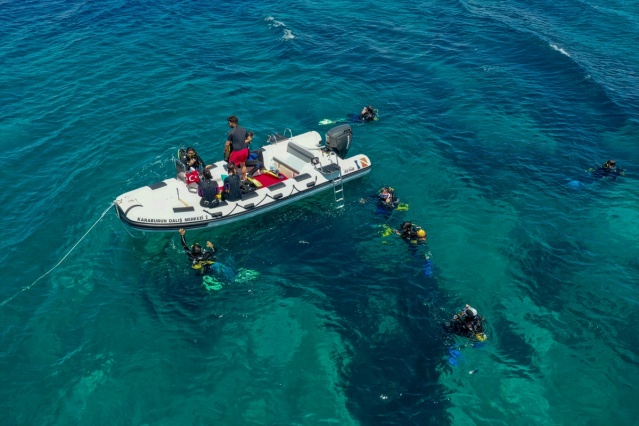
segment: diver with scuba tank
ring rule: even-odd
[[[210,270],[210,266],[214,263],[214,256],[216,252],[213,244],[207,240],[206,247],[210,249],[210,251],[202,248],[198,243],[194,243],[190,248],[186,242],[185,235],[186,231],[181,227],[178,231],[181,236],[181,241],[183,248],[191,262],[191,265],[198,275],[202,275]]]
[[[400,229],[395,229],[394,232],[405,240],[413,244],[424,243],[426,242],[427,233],[424,229],[408,221],[402,223]]]
[[[397,209],[400,205],[400,201],[396,194],[394,189],[390,186],[385,186],[378,190],[376,194],[365,197],[360,198],[360,204],[366,204],[370,198],[370,200],[375,200],[378,208],[378,213],[382,213],[390,211]],[[401,210],[406,210],[408,206],[404,206]]]
[[[477,310],[470,305],[466,304],[463,310],[454,315],[450,321],[446,324],[444,324],[444,329],[448,332],[461,336],[482,341],[486,340],[487,337],[484,330],[485,317],[479,316]]]

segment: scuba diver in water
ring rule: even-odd
[[[394,189],[389,186],[385,186],[376,194],[360,198],[359,201],[362,204],[366,204],[370,200],[374,200],[377,204],[377,214],[382,214],[389,217],[393,210],[397,209],[400,210],[407,210],[409,206],[403,205],[400,209],[400,204]]]
[[[358,114],[346,114],[346,119],[339,118],[334,120],[332,119],[326,119],[320,120],[318,124],[323,125],[331,124],[350,123],[364,123],[378,120],[379,116],[379,111],[370,105],[363,107],[362,111]]]
[[[396,197],[394,189],[391,187],[383,187],[377,196],[378,204],[377,202],[378,207],[386,209],[391,210],[395,209],[399,204],[399,199]]]
[[[425,243],[426,241],[427,234],[425,230],[409,221],[405,221],[407,222],[403,222],[399,230],[395,228],[394,232],[405,240],[413,244]]]
[[[210,241],[207,241],[206,245],[211,251],[204,249],[197,243],[193,244],[190,248],[186,242],[185,235],[186,231],[181,228],[179,231],[183,248],[190,260],[192,268],[195,269],[197,274],[200,275],[204,274],[210,270],[210,267],[214,262],[213,258],[216,251],[213,245]]]
[[[432,253],[429,251],[420,255],[420,247],[426,245],[426,240],[427,234],[425,230],[409,221],[407,221],[402,223],[400,229],[394,229],[394,233],[402,237],[408,244],[408,250],[412,257],[416,259],[424,259],[423,267],[424,275],[429,278],[433,276],[433,264],[431,259]]]
[[[589,169],[593,177],[598,178],[607,178],[611,180],[616,180],[617,177],[625,175],[625,170],[617,167],[615,159],[610,159],[595,169]]]
[[[454,315],[448,323],[444,325],[444,329],[448,332],[464,337],[470,338],[474,338],[480,341],[484,341],[487,337],[484,330],[485,317],[479,316],[477,310],[469,305],[467,303],[462,311]]]
[[[378,119],[378,110],[369,105],[370,106],[364,106],[362,110],[359,114],[353,114],[348,116],[347,122],[360,123],[364,123],[374,121]]]
[[[377,118],[377,111],[373,107],[369,105],[364,107],[359,115],[357,122],[358,121],[363,122],[367,122],[376,120]]]
[[[377,214],[383,214],[387,216],[394,210],[398,208],[400,204],[400,199],[396,196],[395,191],[392,187],[388,186],[380,189],[377,194],[361,198],[360,203],[364,204],[368,202],[368,199],[376,200],[377,210]]]

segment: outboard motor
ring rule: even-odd
[[[349,149],[352,138],[352,132],[350,124],[343,124],[330,129],[326,133],[326,148],[330,151],[334,151],[339,158],[344,159]]]

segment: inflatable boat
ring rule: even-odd
[[[197,194],[197,185],[191,183],[185,166],[179,159],[175,158],[176,172],[175,177],[145,186],[122,194],[115,201],[117,214],[125,224],[138,230],[168,232],[181,228],[192,229],[219,226],[246,219],[274,210],[324,191],[333,191],[336,208],[344,207],[343,184],[368,174],[371,169],[371,161],[366,155],[360,154],[347,157],[352,139],[351,125],[345,124],[333,128],[326,132],[324,141],[316,130],[294,136],[288,128],[283,135],[270,135],[268,144],[256,151],[259,156],[246,184],[241,199],[236,201],[221,200],[213,207],[203,205],[201,197]],[[221,188],[227,174],[226,161],[218,161],[210,169],[213,178]]]

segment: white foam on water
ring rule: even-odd
[[[550,47],[559,52],[563,54],[568,57],[571,57],[571,55],[562,48],[557,46],[557,45],[550,43],[549,42]]]

